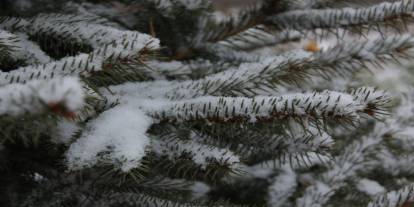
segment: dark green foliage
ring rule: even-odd
[[[170,8],[160,8],[161,0],[123,1],[99,0],[78,0],[74,3],[91,3],[92,7],[116,8],[135,20],[127,23],[119,12],[114,15],[100,14],[114,22],[117,27],[135,30],[152,35],[161,40],[162,48],[158,51],[145,50],[131,58],[104,61],[102,69],[80,76],[88,94],[86,105],[77,117],[64,117],[59,108],[51,108],[42,115],[14,117],[0,116],[0,206],[49,207],[146,206],[265,206],[268,202],[268,189],[281,167],[290,167],[304,177],[297,180],[297,187],[288,200],[292,205],[315,183],[307,183],[306,178],[310,177],[315,181],[323,180],[323,175],[349,145],[370,133],[377,122],[371,119],[389,115],[387,96],[381,96],[370,99],[377,89],[359,88],[348,93],[350,99],[359,100],[355,111],[337,115],[335,111],[341,97],[340,95],[331,109],[328,103],[331,97],[312,102],[311,97],[316,97],[317,91],[304,100],[299,98],[292,101],[278,97],[293,87],[306,86],[318,90],[325,89],[323,85],[310,86],[313,77],[320,77],[328,82],[332,77],[353,76],[358,70],[382,66],[387,63],[399,63],[400,59],[412,58],[408,53],[414,46],[411,36],[400,36],[340,44],[328,50],[312,51],[303,56],[295,53],[278,55],[276,60],[266,62],[258,55],[256,59],[243,59],[243,55],[250,55],[254,49],[268,47],[267,43],[250,43],[248,39],[264,33],[242,33],[253,26],[271,35],[277,35],[287,29],[294,29],[307,34],[309,30],[322,28],[335,34],[337,18],[332,17],[326,24],[318,24],[302,17],[277,15],[289,10],[300,9],[298,1],[263,0],[263,4],[251,5],[241,10],[239,14],[217,23],[211,15],[215,12],[214,7],[206,0],[202,8],[191,10],[177,0]],[[175,154],[160,152],[149,146],[139,166],[127,172],[119,170],[122,160],[113,163],[99,162],[93,167],[71,171],[67,167],[66,153],[70,143],[76,142],[87,125],[102,113],[121,104],[119,100],[103,98],[102,93],[111,93],[110,86],[131,82],[161,81],[171,80],[171,87],[161,98],[173,100],[206,96],[223,96],[215,108],[211,108],[208,101],[201,103],[199,109],[194,106],[198,103],[184,102],[176,108],[166,108],[147,115],[155,120],[147,133],[152,143],[166,144]],[[57,60],[70,56],[93,52],[94,48],[73,36],[51,27],[29,35],[29,40],[36,42],[48,55]],[[0,4],[0,14],[32,17],[42,12],[56,12],[71,13],[73,8],[65,8],[65,1],[35,0],[31,2],[35,7],[29,11],[19,7],[14,1],[6,0]],[[368,195],[356,193],[356,174],[343,180],[344,188],[338,188],[328,202],[331,206],[364,206],[371,200]],[[179,150],[180,145],[194,140],[197,136],[197,144],[227,150],[239,158],[241,162],[233,163],[218,156],[206,155],[201,165],[192,153],[200,153],[211,148],[195,149],[191,151]],[[80,128],[66,143],[56,140],[57,122],[66,119],[76,118]],[[361,34],[375,26],[388,26],[395,21],[405,24],[406,15],[397,15],[385,21],[379,22],[364,21],[350,25],[341,25],[346,29],[354,29]],[[379,135],[381,146],[373,146],[378,152],[384,147],[389,148],[392,156],[409,155],[410,152],[400,150],[403,144],[394,140],[392,132]],[[13,48],[0,44],[0,69],[7,71],[26,66],[26,62],[9,58]],[[367,168],[366,172],[357,174],[378,181],[389,189],[397,189],[403,186],[386,179],[392,176],[386,172],[372,173],[373,169]],[[252,100],[252,111],[236,114],[236,107],[225,101],[243,96]],[[211,191],[196,199],[192,188],[197,181],[209,186]],[[266,165],[271,172],[267,175],[254,177],[250,171],[259,165]],[[168,70],[170,60],[182,60],[184,72]],[[255,101],[253,97],[264,94],[274,96],[269,103]],[[324,8],[331,5],[332,1],[321,1],[308,8]],[[95,21],[110,22],[99,17],[90,19],[82,16],[79,21]],[[151,61],[167,65],[165,70],[151,67]],[[363,155],[377,161],[376,155],[365,148]],[[259,114],[261,107],[268,106],[272,100],[269,114]],[[402,170],[399,174],[409,181],[414,179],[412,175]],[[103,157],[115,149],[109,147],[98,155]],[[284,18],[298,20],[294,23],[275,21]],[[284,107],[277,111],[275,102],[284,101]],[[247,47],[238,47],[235,40],[248,43]],[[297,39],[287,37],[274,42],[280,43]],[[295,109],[303,109],[303,114],[295,113]],[[23,82],[12,77],[10,82]],[[301,101],[309,107],[300,108]],[[24,28],[12,28],[16,31],[24,31]],[[332,140],[325,132],[333,133]]]

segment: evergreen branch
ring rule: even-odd
[[[155,160],[150,162],[154,163],[154,168],[167,175],[178,178],[186,178],[192,180],[196,179],[203,180],[210,182],[217,182],[224,176],[229,176],[240,173],[240,157],[224,147],[217,147],[213,145],[204,144],[200,135],[188,130],[183,129],[180,127],[160,127],[160,125],[154,125],[149,132],[157,138],[152,141],[152,155]]]
[[[160,78],[161,75],[155,71],[149,66],[148,67],[147,62],[143,63],[141,59],[144,58],[138,57],[139,58],[128,59],[124,59],[111,61],[104,64],[105,69],[94,72],[91,76],[85,78],[85,82],[92,87],[97,91],[101,87],[105,87],[109,85],[116,85],[121,84],[127,82],[133,82],[150,81],[156,78]],[[143,57],[146,54],[142,54]]]
[[[214,44],[206,44],[204,49],[215,56],[225,60],[229,62],[241,63],[250,62],[250,63],[263,61],[264,60],[273,58],[274,59],[280,59],[283,57],[288,58],[292,58],[296,56],[292,55],[296,52],[300,52],[302,50],[295,50],[280,54],[275,54],[268,50],[262,53],[261,51],[257,50],[251,51],[247,51],[236,49],[221,42]],[[265,50],[267,49],[262,49]]]
[[[413,173],[414,173],[414,167],[410,164],[414,162],[414,156],[410,154],[402,154],[404,155],[395,154],[391,153],[386,150],[382,150],[378,155],[379,159],[383,160],[382,169],[387,173],[391,175],[409,175]]]
[[[323,29],[342,28],[353,27],[362,27],[368,24],[368,28],[380,24],[386,24],[389,26],[395,26],[395,23],[401,18],[403,21],[412,20],[411,14],[414,10],[414,2],[411,0],[401,0],[391,3],[387,2],[365,8],[360,8],[356,9],[350,8],[337,9],[309,10],[303,10],[291,11],[284,13],[275,15],[268,18],[266,23],[273,26],[277,29],[281,30],[285,30],[289,29],[294,30],[308,30],[320,28]]]
[[[0,19],[0,29],[5,30],[10,32],[21,31],[21,30],[29,25],[29,23],[26,19],[15,17],[5,17],[1,16]]]
[[[18,37],[6,31],[2,30],[0,30],[0,46],[1,56],[3,59],[3,56],[11,56],[14,50],[18,49],[16,45],[19,42]]]
[[[370,40],[360,42],[350,43],[351,44],[345,43],[339,44],[333,47],[315,54],[309,64],[315,64],[317,68],[316,72],[324,77],[329,77],[329,74],[344,74],[365,68],[368,69],[370,65],[376,67],[380,67],[387,63],[397,63],[402,59],[408,59],[412,57],[412,51],[414,44],[413,36],[409,35],[399,35],[393,36],[391,35],[384,38],[377,38]]]
[[[151,116],[164,122],[208,121],[215,122],[262,122],[280,120],[290,118],[297,118],[303,121],[308,119],[312,122],[318,123],[324,119],[328,118],[335,119],[343,119],[353,121],[358,118],[358,114],[365,113],[368,105],[357,100],[352,96],[348,94],[326,91],[321,93],[316,93],[295,94],[277,97],[236,98],[222,97],[205,97],[182,101],[170,102],[156,106],[150,101],[144,104],[144,108]],[[375,102],[368,102],[371,103],[375,105]],[[372,95],[368,94],[368,97]]]
[[[308,135],[301,138],[284,136],[285,137],[279,137],[279,140],[270,140],[267,146],[257,147],[246,152],[246,164],[271,163],[276,168],[284,165],[288,165],[295,169],[304,167],[308,168],[320,163],[325,164],[331,159],[328,151],[331,147],[332,143],[325,135]]]
[[[19,52],[16,54],[18,58],[17,59],[25,60],[24,61],[25,65],[44,64],[52,61],[53,59],[50,57],[43,51],[41,49],[36,43],[30,40],[29,39],[26,35],[22,34],[18,34],[19,42],[20,43],[16,45],[20,48],[17,52]]]
[[[37,30],[30,24],[35,24],[40,27],[41,21],[43,21],[47,24],[55,25],[62,24],[85,24],[100,25],[109,26],[111,23],[101,17],[93,15],[88,15],[78,14],[74,15],[66,14],[50,13],[48,14],[38,14],[37,16],[30,18],[8,17],[0,17],[0,28],[13,32],[18,31],[23,32],[27,32],[32,29]]]
[[[369,196],[374,198],[368,207],[393,206],[405,207],[414,203],[413,185],[378,197],[378,192],[386,192],[384,186],[391,187],[412,181],[411,153],[414,142],[394,137],[391,130],[405,130],[406,135],[412,133],[413,105],[409,100],[403,101],[393,114],[388,114],[390,100],[385,92],[369,87],[358,88],[348,92],[327,91],[296,93],[301,89],[288,86],[335,76],[355,75],[362,69],[371,70],[414,57],[414,39],[412,35],[390,35],[389,27],[398,30],[413,18],[414,0],[394,0],[384,3],[379,0],[369,0],[370,7],[323,9],[356,0],[227,0],[237,4],[242,1],[245,6],[227,10],[227,17],[212,8],[225,0],[142,0],[138,2],[95,0],[90,4],[82,0],[60,6],[66,0],[31,0],[26,11],[15,15],[22,16],[37,12],[36,3],[43,2],[67,12],[94,13],[90,15],[41,14],[31,18],[0,17],[0,93],[0,182],[5,184],[0,190],[8,193],[0,195],[0,204],[25,206],[202,206],[231,204],[216,201],[224,198],[241,205],[260,205],[312,207],[330,205],[356,206],[368,203]],[[363,34],[377,29],[382,38],[372,37],[364,41],[343,42],[325,50],[314,42],[304,48],[286,52],[282,45],[272,46],[306,35],[309,30],[317,35],[332,32],[339,38],[339,31]],[[94,14],[108,16],[124,25],[152,35],[129,31]],[[158,50],[160,43],[158,36],[166,47],[159,51],[171,58],[151,58]],[[392,120],[383,125],[370,118],[382,118],[386,115],[393,115]],[[20,4],[5,0],[6,4],[0,6],[0,12]],[[192,187],[186,184],[194,181],[200,185]],[[374,170],[382,169],[379,174],[372,175]],[[368,179],[381,180],[380,185]],[[339,87],[348,87],[344,80]],[[396,85],[408,91],[406,85]],[[383,78],[375,73],[375,80]],[[70,76],[80,76],[80,81]]]
[[[279,169],[285,166],[288,166],[294,169],[310,169],[311,167],[320,165],[325,166],[331,162],[333,157],[325,152],[317,153],[319,152],[313,152],[309,151],[311,152],[302,152],[284,153],[279,156],[279,157],[259,163],[259,165],[262,165],[270,167],[275,169]]]
[[[207,41],[210,42],[217,42],[231,36],[235,35],[252,27],[260,23],[264,17],[262,12],[263,4],[259,2],[260,3],[253,4],[243,9],[236,14],[232,14],[228,16],[222,16],[222,20],[217,18],[216,20],[214,16],[206,16],[201,19],[199,24],[200,29],[195,39],[193,45],[197,46]]]
[[[380,196],[379,196],[372,201],[368,204],[368,207],[406,207],[411,206],[414,202],[414,185],[409,185],[399,190],[388,192],[387,194]]]
[[[280,174],[273,178],[272,184],[269,186],[268,197],[268,205],[274,207],[279,207],[284,206],[286,201],[292,196],[296,189],[297,185],[297,176],[295,172],[289,167],[283,167],[280,173]]]
[[[163,132],[161,136],[188,137],[188,134],[198,134],[193,139],[202,144],[230,150],[240,156],[240,160],[243,164],[252,165],[270,160],[274,160],[277,163],[284,164],[289,162],[289,160],[295,160],[298,158],[302,161],[295,165],[296,167],[307,166],[312,166],[313,152],[317,153],[321,155],[328,154],[327,150],[331,149],[333,141],[329,135],[315,128],[311,127],[301,130],[303,126],[296,125],[292,123],[286,124],[252,123],[254,124],[246,123],[240,126],[240,123],[226,123],[210,123],[206,125],[202,123],[168,124],[161,124],[153,126],[150,132],[157,134]]]
[[[148,165],[151,170],[154,174],[161,174],[173,178],[183,179],[191,181],[201,181],[214,184],[215,183],[226,182],[226,179],[241,173],[239,168],[238,169],[233,166],[224,165],[211,159],[205,167],[195,163],[191,158],[185,154],[178,155],[170,159],[166,156],[161,156],[154,153],[150,155],[150,160]]]
[[[15,51],[19,49],[17,46],[18,41],[19,41],[18,37],[8,32],[4,31],[0,29],[0,67],[5,67],[11,63],[17,61],[16,59],[17,59],[13,54]]]
[[[30,81],[25,84],[11,84],[0,88],[1,97],[0,108],[0,115],[17,116],[27,113],[34,114],[38,114],[46,111],[50,111],[67,117],[73,118],[75,115],[74,113],[81,108],[84,102],[84,93],[81,85],[76,78],[56,78],[46,81]]]
[[[394,2],[399,0],[384,0],[386,1],[380,0],[366,0],[363,2],[356,0],[316,0],[315,4],[315,8],[338,8],[351,7],[355,7],[359,6],[362,7],[366,7],[381,3],[386,2]]]
[[[0,145],[7,144],[16,146],[31,147],[47,146],[48,149],[51,148],[52,143],[48,143],[43,141],[50,136],[50,130],[56,126],[56,120],[50,116],[50,114],[45,113],[43,114],[32,114],[22,115],[18,117],[6,116],[1,116],[0,121],[2,126],[2,130],[0,132]],[[58,112],[51,111],[51,113],[57,113],[57,115],[65,115]]]
[[[126,173],[119,170],[114,170],[111,165],[101,173],[100,166],[96,173],[96,168],[90,169],[92,178],[86,177],[84,179],[93,180],[93,184],[87,188],[97,190],[97,193],[108,194],[115,193],[125,193],[144,194],[163,199],[171,199],[177,201],[183,201],[187,198],[189,193],[191,193],[191,182],[181,179],[172,179],[155,174],[156,175],[149,174],[151,170],[143,166],[144,168],[132,170]],[[78,173],[84,174],[88,173],[88,169]],[[100,172],[99,176],[92,177]]]
[[[58,59],[63,57],[76,55],[80,52],[90,52],[95,48],[91,47],[97,45],[96,41],[100,38],[99,36],[94,38],[93,34],[97,34],[102,36],[106,36],[104,33],[99,31],[103,29],[113,31],[117,29],[97,24],[103,21],[98,21],[96,17],[68,15],[50,14],[51,15],[41,14],[29,19],[22,19],[10,17],[8,18],[3,18],[3,23],[0,22],[0,26],[11,31],[16,32],[24,33],[28,35],[30,39],[34,40],[39,43],[40,47],[45,51],[51,54],[53,57]],[[85,30],[86,26],[89,29]]]
[[[411,35],[399,35],[397,36],[391,36],[384,39],[376,39],[348,44],[344,43],[320,52],[314,54],[298,51],[295,53],[292,51],[272,58],[258,59],[263,63],[246,63],[241,65],[237,68],[231,68],[227,70],[196,81],[192,81],[182,82],[170,92],[167,96],[173,99],[192,98],[204,95],[223,96],[245,96],[266,95],[275,91],[277,86],[296,83],[312,75],[321,76],[327,78],[339,74],[348,74],[362,68],[369,68],[369,65],[380,66],[388,62],[397,62],[401,59],[407,59],[411,57],[414,40]],[[242,55],[242,58],[249,55]]]
[[[352,90],[350,94],[355,98],[353,99],[362,103],[366,106],[364,113],[369,114],[367,115],[372,115],[376,114],[378,116],[384,115],[388,115],[388,111],[387,104],[388,106],[390,100],[387,95],[383,92],[385,91],[380,91],[375,88],[369,87],[363,87]]]
[[[40,182],[41,185],[36,185],[32,192],[26,197],[24,202],[21,203],[21,206],[68,206],[68,204],[79,206],[101,206],[105,207],[124,206],[130,207],[137,206],[169,206],[167,207],[176,206],[206,206],[198,202],[186,202],[176,197],[175,198],[165,199],[161,196],[153,195],[149,192],[148,193],[138,192],[124,192],[116,186],[111,190],[95,188],[88,185],[88,183],[76,183],[67,178],[59,179],[45,179]],[[55,196],[50,196],[52,194]]]
[[[283,83],[291,83],[300,77],[304,77],[306,73],[299,61],[292,60],[288,60],[284,57],[279,57],[279,58],[263,60],[262,63],[246,63],[241,65],[237,68],[231,68],[225,71],[211,75],[199,80],[182,82],[180,83],[167,93],[166,96],[171,99],[177,99],[194,98],[207,95],[218,96],[241,96],[250,97],[258,95],[268,95],[274,93],[277,86]]]
[[[271,15],[280,12],[296,9],[308,9],[316,6],[321,3],[317,1],[285,1],[263,0],[256,1],[245,1],[245,5],[242,6],[237,13],[223,14],[219,14],[220,19],[218,20],[210,16],[202,17],[200,22],[201,26],[197,37],[196,38],[196,45],[200,45],[200,43],[209,42],[216,42],[230,38],[236,35],[240,37],[239,33],[245,33],[241,35],[245,35],[252,31],[254,27],[260,24],[264,21]],[[273,37],[268,43],[274,42],[279,43],[283,38]],[[226,4],[226,2],[220,2],[221,4]],[[264,41],[261,45],[265,46]],[[238,2],[238,4],[243,4],[242,2]],[[253,44],[256,45],[257,42]]]
[[[320,175],[320,180],[318,180],[311,186],[306,189],[304,195],[297,199],[297,206],[312,206],[316,204],[321,205],[325,205],[338,189],[342,187],[346,179],[348,179],[356,175],[359,170],[366,170],[373,165],[371,156],[381,142],[384,129],[381,129],[382,125],[376,127],[381,130],[374,130],[374,133],[367,136],[360,140],[355,141],[349,145],[336,157],[335,157],[328,171]]]
[[[132,189],[137,188],[143,193],[150,194],[151,191],[154,196],[161,197],[163,197],[158,194],[162,193],[166,195],[165,197],[169,197],[172,198],[178,194],[176,193],[182,193],[180,194],[189,193],[190,190],[191,192],[190,186],[191,188],[192,183],[185,180],[183,180],[166,178],[166,177],[157,176],[157,177],[145,179],[137,183],[129,183],[129,184]]]
[[[2,30],[0,30],[0,68],[6,69],[7,64],[2,64],[2,62],[8,63],[13,63],[21,61],[28,65],[33,64],[46,63],[51,61],[51,58],[42,51],[39,47],[29,40],[24,36],[20,34],[16,35],[10,33]]]
[[[87,75],[100,70],[111,69],[113,63],[124,60],[124,61],[129,59],[138,58],[149,50],[152,49],[158,45],[157,41],[146,35],[138,35],[134,41],[120,42],[116,42],[97,49],[91,53],[87,54],[81,54],[77,56],[64,58],[60,60],[41,65],[22,67],[7,73],[0,73],[0,85],[5,85],[11,83],[19,83],[34,79],[49,79],[55,76],[80,75]]]
[[[236,167],[240,160],[238,156],[234,154],[230,151],[225,149],[221,149],[210,145],[205,145],[198,142],[194,140],[194,137],[190,137],[190,140],[181,140],[174,138],[169,138],[166,140],[153,140],[152,146],[153,152],[159,156],[165,156],[172,160],[178,159],[186,157],[191,160],[196,164],[202,169],[206,169],[210,165],[217,165],[224,166],[229,168]],[[194,133],[193,136],[197,136]]]
[[[204,0],[147,0],[147,1],[152,3],[160,10],[167,13],[172,13],[175,6],[176,7],[183,7],[187,10],[191,10],[208,9],[211,7],[211,2]]]
[[[301,37],[300,33],[296,31],[289,31],[275,32],[263,25],[259,25],[249,29],[245,31],[233,36],[226,39],[220,42],[219,43],[227,46],[234,49],[239,50],[249,51],[257,49],[266,47],[270,45],[275,45],[290,41],[297,40]]]
[[[113,26],[112,22],[106,19],[99,16],[88,14],[68,14],[52,13],[48,13],[46,14],[42,13],[34,17],[29,19],[29,20],[33,22],[36,21],[42,21],[49,22],[52,24],[75,24],[79,23],[84,24],[84,23],[89,24],[100,25],[109,26]]]
[[[70,15],[45,14],[41,14],[29,20],[31,24],[23,31],[32,36],[49,36],[63,39],[60,41],[67,42],[74,41],[78,44],[85,44],[90,46],[94,49],[115,43],[123,45],[125,50],[135,49],[137,43],[139,46],[142,42],[157,41],[154,39],[150,40],[150,37],[141,33],[132,31],[125,31],[93,22],[86,20],[81,16],[76,18]]]
[[[187,202],[179,202],[172,200],[168,200],[159,198],[154,196],[150,196],[145,194],[129,193],[122,193],[112,192],[101,197],[100,202],[98,203],[104,204],[108,206],[131,206],[129,207],[138,206],[146,206],[169,207],[200,207],[205,205],[195,202],[185,203]],[[95,203],[97,202],[92,202]]]
[[[152,77],[157,80],[161,79],[174,80],[193,80],[200,79],[213,74],[224,71],[235,65],[226,61],[218,61],[218,62],[202,59],[196,59],[198,60],[180,61],[160,61],[156,60],[152,61],[146,61],[145,64],[149,67],[154,70]]]

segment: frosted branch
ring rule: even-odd
[[[11,84],[0,88],[0,95],[1,99],[0,104],[0,115],[18,116],[27,113],[34,114],[38,114],[49,110],[58,114],[66,116],[73,117],[75,112],[79,110],[83,106],[84,100],[84,93],[81,85],[77,78],[57,78],[46,81],[39,81],[37,80],[28,82],[25,84]]]
[[[206,169],[209,164],[217,164],[225,166],[231,167],[239,163],[240,161],[239,157],[228,150],[219,148],[214,146],[201,144],[190,137],[190,140],[168,139],[161,139],[153,141],[152,148],[157,155],[162,156],[167,156],[171,160],[175,160],[180,158],[187,157],[191,159],[192,161],[203,169]],[[193,136],[197,136],[194,133]]]
[[[57,61],[41,65],[30,66],[22,67],[12,71],[0,73],[0,85],[4,85],[10,83],[19,83],[34,79],[49,79],[55,76],[64,76],[71,75],[75,76],[80,75],[88,75],[94,72],[105,69],[105,64],[108,63],[109,65],[113,62],[131,58],[139,58],[140,53],[148,49],[154,49],[158,47],[158,40],[156,40],[147,35],[141,34],[136,34],[135,39],[127,42],[113,42],[113,43],[97,49],[91,53],[87,54],[83,54],[73,57],[67,57]]]
[[[333,142],[332,138],[326,132],[316,132],[318,129],[309,126],[308,129],[302,130],[305,132],[296,133],[292,131],[284,132],[287,134],[280,136],[262,133],[247,133],[246,139],[250,139],[253,144],[242,142],[245,149],[242,148],[239,153],[247,157],[245,162],[251,164],[265,161],[272,162],[275,168],[280,167],[284,165],[288,165],[295,168],[310,167],[316,164],[327,162],[330,160],[328,150],[332,148]],[[290,123],[289,128],[302,129],[303,127],[296,124]]]
[[[375,38],[365,41],[358,41],[351,43],[344,42],[333,47],[322,51],[315,54],[310,62],[321,68],[317,70],[320,74],[327,73],[337,73],[341,74],[365,68],[369,68],[370,65],[379,68],[385,63],[394,62],[398,63],[399,60],[404,59],[410,59],[413,55],[414,39],[412,35],[391,35],[384,38]]]
[[[334,28],[356,26],[361,26],[369,24],[379,24],[385,22],[396,20],[400,18],[412,18],[411,14],[414,10],[414,1],[410,0],[402,0],[391,3],[387,2],[365,8],[360,8],[356,9],[350,8],[337,9],[311,10],[302,10],[292,11],[273,16],[267,19],[268,23],[281,30],[289,29],[298,30],[302,30],[322,28]]]
[[[22,34],[15,35],[10,33],[6,31],[0,30],[0,47],[1,55],[8,56],[5,58],[15,61],[19,61],[19,60],[23,61],[27,64],[33,64],[46,63],[51,61],[51,58],[47,55],[35,44]]]
[[[279,175],[274,178],[272,183],[269,187],[268,196],[269,200],[268,201],[268,205],[274,207],[282,207],[289,198],[296,190],[297,184],[296,175],[294,171],[289,167],[285,166],[281,171]]]
[[[225,71],[208,76],[206,78],[194,81],[189,81],[178,84],[167,96],[173,99],[192,98],[205,95],[224,96],[245,96],[266,95],[271,94],[276,91],[278,86],[295,83],[312,75],[328,78],[334,75],[342,74],[348,74],[355,71],[368,68],[371,65],[378,67],[388,62],[397,62],[401,59],[407,59],[413,56],[414,38],[410,35],[398,35],[388,37],[384,39],[380,38],[376,39],[351,43],[343,43],[314,54],[302,51],[293,51],[274,57],[266,57],[263,59],[255,59],[261,63],[252,62],[243,64],[236,68],[230,68]],[[242,54],[242,57],[234,57],[247,60],[245,56],[249,58],[255,57],[254,55]],[[226,52],[227,57],[231,52]]]
[[[155,104],[150,101],[144,104],[144,109],[155,118],[164,121],[192,121],[203,120],[223,122],[244,122],[269,121],[296,117],[302,119],[307,119],[315,121],[326,118],[349,119],[356,119],[360,113],[365,113],[366,104],[354,100],[354,97],[348,94],[326,91],[321,93],[316,93],[294,94],[277,97],[236,98],[214,97],[203,97],[190,100],[171,102],[167,102],[164,104]]]
[[[199,23],[199,31],[195,39],[195,45],[198,45],[207,41],[212,42],[216,42],[237,34],[250,28],[260,23],[260,21],[264,18],[262,10],[263,5],[259,2],[260,3],[253,4],[243,9],[236,14],[226,15],[218,13],[211,15],[207,15],[204,17],[202,17]]]
[[[85,20],[80,15],[80,17],[68,15],[42,14],[30,20],[30,24],[24,31],[30,35],[45,35],[65,39],[69,41],[75,41],[80,44],[85,44],[90,46],[95,49],[109,45],[117,44],[120,48],[118,49],[129,50],[135,50],[140,47],[143,48],[142,43],[153,41],[152,46],[157,46],[157,40],[138,32],[130,31],[125,31],[100,24],[96,22]]]
[[[285,31],[278,33],[274,32],[269,28],[267,28],[262,25],[257,26],[249,29],[236,35],[219,42],[221,44],[226,45],[232,48],[240,50],[252,50],[264,47],[271,45],[276,45],[281,43],[295,40],[300,38],[301,34],[296,31]]]
[[[318,180],[311,186],[306,189],[304,195],[297,199],[297,206],[313,207],[316,206],[323,206],[335,192],[337,190],[343,186],[346,179],[356,175],[359,170],[366,170],[374,165],[372,158],[368,157],[376,150],[375,148],[381,143],[384,130],[382,124],[376,127],[380,130],[374,130],[374,133],[367,136],[348,145],[341,154],[335,157],[329,168],[329,170],[322,174],[319,181]]]
[[[380,196],[379,196],[368,204],[368,207],[400,207],[411,206],[414,202],[414,185],[409,185],[399,190],[395,191],[388,192],[387,194]]]

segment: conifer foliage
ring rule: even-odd
[[[270,206],[279,207],[288,206],[309,207],[332,206],[405,207],[414,204],[414,122],[413,73],[410,66],[414,53],[413,17],[414,0],[379,1],[311,0],[105,0],[2,0],[0,7],[0,206]]]

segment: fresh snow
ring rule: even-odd
[[[25,84],[11,84],[1,87],[0,88],[0,97],[2,97],[0,103],[0,115],[6,115],[17,116],[26,113],[38,114],[43,112],[51,107],[60,105],[61,109],[70,112],[76,112],[84,105],[84,94],[82,86],[78,79],[78,78],[67,77],[65,78],[55,78],[47,81],[37,80],[30,81]]]
[[[188,140],[154,140],[152,146],[154,152],[159,155],[166,155],[169,159],[174,160],[175,158],[179,158],[182,154],[190,154],[193,161],[203,169],[206,169],[209,163],[210,165],[212,160],[231,165],[234,165],[240,162],[240,158],[228,149],[222,149],[209,145],[205,145],[200,143],[195,140],[197,135],[193,133],[191,138]]]
[[[385,193],[386,191],[387,190],[383,187],[377,182],[372,180],[366,179],[361,179],[357,184],[357,188],[358,190],[367,194],[371,196],[374,196],[378,194]]]
[[[279,175],[275,177],[272,183],[269,187],[268,196],[269,200],[268,201],[269,206],[274,207],[282,207],[292,194],[296,191],[297,183],[296,175],[294,171],[288,166],[283,166],[281,171]]]
[[[147,148],[150,144],[150,139],[146,132],[152,123],[152,119],[147,116],[141,111],[136,108],[129,105],[119,105],[102,113],[95,119],[89,122],[81,137],[74,143],[70,147],[66,155],[68,163],[69,169],[77,169],[85,167],[91,167],[98,163],[109,163],[117,165],[124,171],[128,171],[133,168],[139,167],[141,159],[145,156]]]

